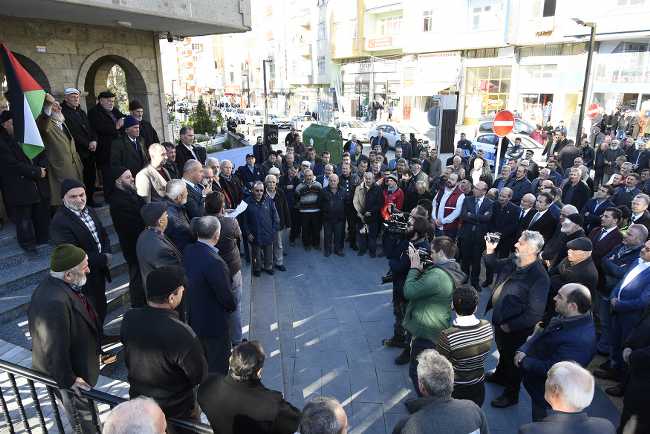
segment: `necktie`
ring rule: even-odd
[[[537,221],[538,221],[541,216],[540,212],[536,213],[531,221],[530,225],[529,223],[529,228],[533,226],[536,222]]]
[[[602,230],[601,228],[601,233],[599,239],[599,241],[602,240],[605,235],[606,235],[607,231],[604,227]]]
[[[481,200],[480,199],[476,202],[475,213],[477,216],[479,213],[480,208],[481,204]]]
[[[522,219],[524,217],[525,213],[526,212],[522,209],[520,212],[520,219]]]
[[[139,153],[140,152],[139,145],[137,139],[133,140],[132,141],[132,142],[134,146],[136,153]]]

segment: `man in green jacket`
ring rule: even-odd
[[[445,236],[434,238],[431,244],[431,260],[433,265],[424,269],[417,251],[414,247],[409,247],[410,268],[404,288],[404,296],[408,302],[403,323],[404,328],[412,335],[409,374],[418,396],[422,396],[418,388],[417,367],[417,356],[426,349],[435,349],[440,332],[450,326],[452,294],[456,286],[462,284],[466,277],[459,265],[454,259],[457,249],[455,241]]]

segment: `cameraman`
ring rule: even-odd
[[[426,237],[430,225],[426,218],[411,212],[405,233],[400,235],[391,233],[387,231],[385,237],[391,240],[387,253],[393,284],[393,312],[395,317],[393,338],[383,340],[385,346],[404,348],[403,352],[395,359],[395,364],[402,365],[408,363],[410,359],[409,337],[402,324],[406,307],[406,301],[404,297],[404,286],[411,263],[408,252],[409,246],[413,245],[416,250],[420,249],[429,250],[429,243]]]
[[[408,252],[410,263],[410,267],[404,287],[404,297],[408,302],[403,323],[404,328],[412,335],[409,374],[417,394],[422,397],[418,387],[417,368],[417,358],[423,350],[435,348],[441,331],[450,327],[452,294],[455,288],[463,283],[466,277],[454,259],[457,252],[457,248],[454,240],[445,236],[434,238],[431,244],[430,266],[423,267],[419,253],[414,247],[410,246]]]

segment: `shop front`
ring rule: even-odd
[[[638,112],[650,98],[650,52],[631,52],[629,53],[600,53],[596,55],[592,89],[592,102],[602,107],[605,113],[610,113],[620,107]]]
[[[341,69],[343,87],[343,91],[340,103],[344,110],[351,114],[351,116],[368,120],[374,120],[387,117],[390,106],[392,112],[399,106],[400,96],[399,92],[401,80],[400,60],[374,60],[344,64]]]
[[[464,119],[463,123],[466,125],[474,125],[484,118],[493,116],[497,112],[506,109],[510,98],[512,65],[493,65],[491,66],[467,67],[466,71],[464,93],[465,97],[464,108]]]

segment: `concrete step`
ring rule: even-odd
[[[5,324],[14,320],[25,314],[28,309],[32,294],[39,283],[35,283],[15,292],[5,296],[0,296],[0,325]],[[128,286],[129,280],[128,271],[113,277],[112,282],[108,283],[106,294],[108,302],[108,313],[123,306],[129,306],[129,297]]]

